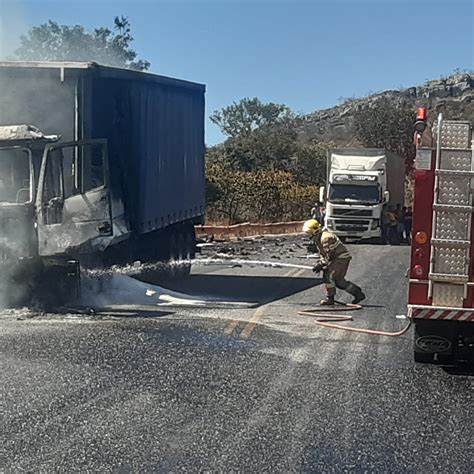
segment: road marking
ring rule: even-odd
[[[252,317],[243,330],[239,336],[243,339],[248,339],[252,333],[256,326],[259,319],[263,316],[264,310],[264,306],[262,306],[256,310]]]
[[[268,303],[261,306],[255,311],[250,320],[245,327],[239,336],[243,339],[248,339],[251,335],[257,325],[259,321],[262,317],[267,306],[268,306],[272,303]],[[284,274],[283,278],[292,277],[297,277],[308,271],[304,269],[299,269],[297,270],[291,270]]]
[[[232,334],[239,324],[241,322],[238,320],[230,320],[224,330],[224,335],[228,336],[232,335]]]

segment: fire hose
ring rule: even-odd
[[[353,317],[349,315],[344,315],[324,314],[333,311],[347,311],[360,310],[364,306],[357,304],[348,304],[337,302],[338,306],[316,308],[309,310],[299,311],[298,314],[303,316],[316,317],[315,323],[319,326],[335,329],[372,335],[391,337],[397,337],[406,333],[412,324],[411,318],[405,327],[398,331],[390,332],[365,328],[361,328],[350,326],[346,326],[338,324],[335,324],[331,321],[354,321]]]
[[[298,312],[299,315],[318,318],[314,322],[319,326],[340,330],[388,337],[397,337],[406,333],[412,324],[411,318],[407,325],[399,331],[391,332],[336,324],[332,321],[354,321],[353,317],[348,315],[343,315],[327,314],[328,312],[361,310],[363,305],[337,302],[337,306],[326,306]],[[314,270],[313,266],[275,262],[241,260],[227,259],[208,259],[204,261],[196,260],[199,264],[220,264],[227,263],[241,265],[253,265],[260,266],[297,268],[307,270]],[[321,265],[321,269],[324,269],[324,265]]]

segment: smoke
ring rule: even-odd
[[[59,69],[53,70],[41,70],[2,68],[0,72],[0,125],[16,125],[25,124],[34,125],[46,134],[61,134],[64,140],[70,140],[74,139],[75,84],[73,80],[61,82]]]
[[[23,306],[29,298],[29,289],[25,279],[23,282],[18,281],[12,282],[9,277],[10,277],[9,273],[4,268],[0,268],[0,310],[13,307]]]

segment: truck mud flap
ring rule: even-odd
[[[470,323],[443,321],[415,321],[414,340],[414,357],[416,362],[444,364],[456,364],[456,362],[474,360],[474,324]]]
[[[50,309],[58,308],[68,302],[76,300],[81,296],[81,283],[80,266],[78,260],[64,259],[53,259],[44,261],[43,271],[41,275],[41,280],[37,282],[35,298],[40,305]]]

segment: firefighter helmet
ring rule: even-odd
[[[313,236],[317,234],[321,229],[321,224],[315,219],[310,219],[305,222],[303,226],[303,232],[311,236]]]

